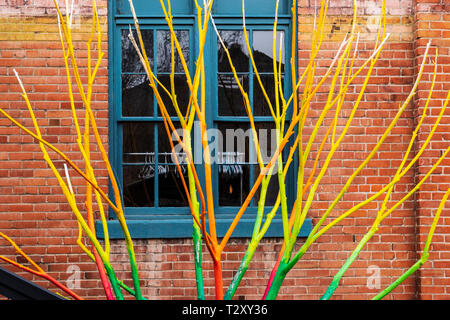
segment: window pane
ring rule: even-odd
[[[253,154],[250,154],[250,142],[252,138],[252,133],[248,123],[238,123],[227,122],[218,124],[218,131],[219,137],[207,137],[210,139],[210,146],[212,145],[218,153],[222,152],[226,154],[237,153],[237,159],[241,162],[247,163],[255,158]],[[226,155],[222,156],[218,154],[214,157],[217,157],[216,162],[219,163],[228,161]],[[237,160],[229,160],[233,162]],[[217,144],[213,144],[217,141]]]
[[[258,72],[269,72],[273,73],[273,36],[273,31],[253,31],[253,54],[256,65]],[[280,60],[279,54],[280,46],[280,38],[283,44],[282,48],[281,63],[281,71],[284,72],[285,57],[284,36],[284,31],[277,31],[276,53],[277,59],[277,69],[278,67],[278,63]]]
[[[256,76],[254,76],[253,93],[253,116],[271,116],[270,108],[264,95]],[[274,112],[276,112],[275,95],[275,83],[273,74],[271,75],[260,75],[261,81],[264,88],[273,108]],[[284,86],[284,77],[282,74],[282,89]],[[280,111],[281,109],[281,97],[280,100]]]
[[[184,117],[186,114],[190,96],[190,92],[185,75],[174,75],[174,80],[175,92],[178,106]],[[174,106],[171,99],[167,93],[163,88],[159,87],[159,92],[161,96],[163,102],[170,116],[177,116]],[[171,93],[170,75],[159,75],[158,79],[165,88]],[[161,113],[158,105],[158,115],[162,114]]]
[[[275,168],[272,175],[271,176],[268,188],[267,188],[265,200],[265,206],[273,206],[276,202],[279,190],[278,176]],[[261,186],[260,186],[253,199],[255,207],[257,205],[260,199],[261,191]],[[260,173],[260,171],[259,166],[253,166],[254,172],[254,183],[257,179]]]
[[[185,190],[183,186],[181,178],[176,166],[176,162],[173,156],[169,139],[164,124],[158,124],[158,170],[159,206],[164,207],[175,207],[188,206],[188,202],[186,197]],[[187,166],[181,162],[184,162],[184,153],[180,146],[177,151],[178,158],[180,162],[182,173],[186,182],[188,185]],[[173,144],[176,149],[178,144],[174,136]],[[180,129],[180,124],[178,123],[174,123],[175,128]],[[182,137],[182,131],[177,133]]]
[[[177,207],[188,206],[188,203],[184,187],[176,165],[164,164],[160,164],[158,169],[159,187],[159,206],[164,207]],[[181,166],[183,176],[188,186],[188,177],[186,164]]]
[[[264,164],[268,164],[274,155],[277,149],[276,130],[275,124],[271,122],[256,123],[256,129],[258,133],[258,137],[262,159]],[[265,206],[270,206],[275,204],[277,197],[279,189],[277,170],[278,166],[276,164],[273,168],[271,177],[268,188],[267,187]],[[255,165],[257,166],[253,166],[254,173],[253,178],[255,183],[260,173],[259,166]],[[256,193],[253,201],[256,206],[260,198],[261,186]],[[283,154],[290,149],[285,146]],[[282,161],[286,162],[285,157]]]
[[[219,206],[239,206],[242,204],[249,192],[250,170],[249,162],[253,157],[249,151],[250,146],[251,132],[248,124],[223,123],[218,126],[220,136],[215,138],[218,142],[212,152],[214,159],[218,166]]]
[[[149,81],[146,75],[137,75],[124,74],[122,77],[122,116],[153,116],[153,91],[149,85]]]
[[[271,159],[275,153],[277,149],[276,131],[275,124],[271,122],[261,122],[255,124],[256,130],[257,131],[259,147],[262,159],[265,164],[269,163]]]
[[[245,105],[243,97],[238,85],[235,80],[234,76],[228,75],[218,74],[218,112],[220,116],[247,116],[247,113],[245,109]],[[248,83],[248,75],[239,75],[241,85],[242,85],[244,90],[248,93],[249,84]]]
[[[122,29],[121,32],[122,54],[122,72],[139,73],[145,73],[145,70],[141,62],[134,46],[131,41],[128,37],[129,33],[129,29]],[[151,67],[153,67],[153,30],[141,30],[141,34],[143,39],[145,50],[150,63]],[[139,42],[136,31],[132,30],[134,38],[140,49]]]
[[[126,207],[150,207],[154,206],[154,173],[155,175],[154,165],[149,164],[142,166],[123,166],[123,181],[124,203]]]
[[[125,123],[123,126],[123,161],[126,163],[154,163],[154,125],[146,123]]]
[[[245,200],[249,192],[249,165],[227,163],[219,167],[219,206],[240,206]]]
[[[176,137],[171,130],[171,135],[170,140],[167,134],[166,128],[164,124],[160,123],[158,126],[158,146],[159,162],[164,163],[168,163],[172,162],[171,158],[172,152],[170,142],[171,139],[175,148],[179,144]],[[173,124],[175,128],[180,131],[177,131],[179,136],[182,137],[182,132],[180,124],[175,121]],[[181,146],[179,151],[182,152]],[[170,131],[170,125],[169,128]]]
[[[243,31],[225,31],[221,30],[219,33],[225,45],[229,51],[234,66],[237,72],[249,72],[249,56],[247,48]],[[232,72],[229,62],[228,58],[225,51],[222,46],[218,39],[218,72]]]
[[[172,72],[171,59],[171,40],[170,31],[166,30],[158,30],[157,33],[157,66],[158,72]],[[189,68],[189,32],[186,30],[176,30],[175,33],[181,48],[183,55]],[[174,42],[175,52],[175,72],[184,72],[183,67],[176,48]]]

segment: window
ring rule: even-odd
[[[217,166],[216,177],[219,186],[217,196],[219,213],[223,207],[238,207],[243,203],[259,173],[259,167],[256,162],[256,157],[251,157],[254,149],[253,142],[251,138],[250,125],[245,108],[242,96],[231,70],[228,59],[221,44],[217,41],[217,49],[210,51],[217,53],[217,63],[212,66],[216,68],[216,81],[217,90],[214,95],[218,99],[212,104],[217,106],[217,110],[214,115],[214,127],[219,129],[224,140],[223,145],[226,151],[224,157]],[[236,25],[222,24],[220,18],[216,22],[219,33],[230,53],[236,70],[241,83],[248,94],[254,117],[256,129],[258,132],[264,159],[267,164],[276,149],[275,128],[268,106],[257,81],[247,49],[242,28],[242,20],[236,19]],[[255,62],[263,84],[271,99],[271,103],[275,106],[274,95],[274,82],[272,58],[272,41],[267,39],[272,39],[272,24],[248,24],[247,29],[249,42],[252,46]],[[277,183],[277,175],[271,179],[266,205],[271,205],[275,203],[278,190]],[[278,37],[286,40],[287,27],[279,26]],[[281,69],[284,73],[285,57],[285,50],[282,46],[282,55],[278,60],[281,64]],[[250,210],[257,206],[258,198],[256,193],[249,208]],[[236,168],[226,163],[236,164]],[[242,142],[242,137],[247,138]]]
[[[124,207],[131,233],[134,238],[159,238],[190,237],[192,232],[192,220],[178,172],[170,156],[170,145],[156,101],[138,57],[128,37],[129,27],[134,23],[126,0],[110,1],[109,41],[110,63],[110,148],[111,160],[122,188]],[[253,148],[249,125],[241,95],[233,76],[227,59],[212,26],[210,26],[205,51],[206,72],[209,79],[207,83],[207,104],[214,109],[209,112],[208,127],[219,129],[226,151],[216,155],[216,161],[213,165],[217,230],[219,234],[227,229],[238,208],[247,195],[257,176],[259,168],[251,152]],[[213,16],[220,34],[230,52],[241,82],[248,93],[253,110],[257,129],[268,133],[265,140],[269,145],[271,131],[274,127],[273,121],[256,79],[242,32],[241,1],[231,5],[229,1],[216,0],[213,9]],[[252,46],[254,56],[263,84],[269,93],[273,93],[272,50],[271,42],[275,4],[272,0],[246,0],[248,38]],[[145,0],[135,0],[134,4],[138,15],[143,38],[152,69],[162,84],[169,86],[170,62],[170,35],[160,7],[147,5]],[[175,30],[185,58],[193,71],[198,49],[197,44],[196,16],[193,12],[193,0],[172,1]],[[277,37],[283,41],[281,57],[276,57],[280,63],[284,82],[289,81],[290,73],[286,71],[289,52],[284,49],[290,42],[290,4],[286,0],[280,1]],[[178,57],[176,57],[175,87],[180,107],[186,109],[189,97],[189,89]],[[258,199],[256,195],[233,236],[248,236],[251,232]],[[267,202],[268,207],[275,202],[277,193],[277,176],[272,177]],[[266,236],[282,236],[281,219],[274,219]],[[110,221],[110,237],[122,237],[117,221]],[[265,159],[269,159],[276,146],[267,145]],[[200,142],[193,131],[194,146]],[[167,98],[166,105],[171,103],[166,94],[161,94],[162,98]],[[174,121],[177,119],[172,107],[167,110],[173,111]],[[291,174],[292,182],[287,185],[296,185]],[[98,228],[99,238],[103,229]],[[290,94],[286,85],[285,94]],[[291,193],[296,191],[288,188]]]
[[[171,162],[171,153],[170,146],[161,115],[152,90],[148,85],[149,81],[133,45],[128,37],[129,28],[120,29],[121,48],[121,106],[117,115],[117,133],[121,140],[122,150],[117,150],[123,154],[118,157],[122,185],[124,206],[130,208],[152,208],[156,209],[170,207],[186,207],[187,203],[182,185],[175,164]],[[171,69],[170,32],[162,26],[149,28],[145,24],[141,32],[152,67],[163,87],[170,88],[169,74]],[[189,98],[189,90],[179,57],[176,57],[175,76],[175,83],[178,101],[181,109],[185,114]],[[184,25],[176,33],[187,62],[192,55],[190,51],[190,36],[192,32],[190,26]],[[165,105],[169,106],[171,103],[166,94],[161,92]],[[172,108],[168,108],[172,116],[177,117]]]

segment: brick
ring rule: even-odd
[[[393,32],[381,55],[348,135],[338,150],[314,202],[311,215],[315,223],[351,175],[371,150],[395,114],[399,103],[410,93],[428,38],[433,38],[433,46],[439,46],[440,74],[430,112],[418,137],[419,147],[426,138],[440,106],[439,101],[446,93],[447,69],[440,66],[449,64],[448,11],[441,0],[387,0],[388,32]],[[87,297],[103,298],[94,267],[75,244],[77,226],[56,182],[33,141],[0,119],[0,226],[0,230],[13,230],[14,236],[57,277],[65,280],[68,264],[75,263],[81,267],[85,276],[80,293]],[[54,16],[44,15],[50,4],[45,1],[34,1],[25,6],[0,5],[0,16],[7,10],[14,15],[0,19],[0,103],[31,127],[16,81],[11,68],[17,68],[22,77],[47,138],[72,155],[77,151],[70,107],[67,97],[67,87]],[[359,260],[347,273],[335,296],[340,299],[369,299],[374,293],[366,288],[367,267],[373,263],[382,267],[383,285],[388,285],[416,261],[441,195],[435,191],[445,191],[450,173],[447,162],[419,191],[416,197],[394,212],[360,255]],[[331,229],[329,234],[323,235],[288,276],[279,299],[318,299],[368,228],[381,204],[380,200],[372,203]],[[191,240],[140,240],[135,242],[145,294],[153,298],[182,299],[195,297],[195,289]],[[432,69],[431,65],[426,68],[423,79],[428,82],[418,87],[418,92],[394,131],[366,169],[355,180],[349,192],[331,214],[336,217],[377,191],[389,181],[407,147],[413,128],[427,95]],[[431,247],[437,255],[424,265],[416,288],[415,279],[409,279],[387,298],[410,299],[417,297],[435,299],[449,299],[448,279],[450,279],[448,229],[439,229]],[[281,239],[264,239],[236,296],[259,299],[281,244]],[[352,1],[332,1],[326,26],[330,31],[334,22],[343,26],[324,42],[316,75],[323,75],[347,29],[351,17]],[[396,186],[392,201],[400,199],[427,170],[448,145],[448,127],[437,132],[430,144],[430,151],[416,165],[415,170]],[[369,15],[380,11],[372,2],[358,2],[360,13],[368,15],[357,18],[361,34],[359,64],[372,53],[377,20]],[[108,106],[107,72],[105,63],[99,73],[99,81],[92,96],[103,142],[107,142]],[[299,48],[299,67],[301,72],[308,62],[310,33],[313,27],[312,1],[299,1],[301,30]],[[246,240],[236,239],[227,247],[224,257],[224,284],[229,283],[247,245]],[[112,259],[121,278],[129,280],[129,266],[123,241],[113,241]],[[207,298],[214,297],[211,261],[204,247],[204,265]],[[311,105],[310,116],[318,118],[331,81],[327,81],[316,101]],[[355,100],[363,82],[364,71],[349,89],[347,101]],[[82,51],[89,29],[77,30],[75,49]],[[103,165],[97,163],[99,182],[106,190],[108,182]],[[353,104],[344,104],[338,130],[344,126]],[[79,192],[85,192],[84,180],[73,177],[73,183],[80,183]],[[443,213],[442,225],[448,225],[448,210]],[[309,123],[304,135],[311,134],[312,127]],[[442,121],[444,125],[449,123],[447,113]],[[82,67],[83,80],[86,80],[86,68]],[[87,55],[79,53],[83,64]],[[22,20],[18,23],[15,17],[21,15]],[[62,169],[62,162],[57,162],[57,168]],[[77,96],[77,108],[82,108]],[[314,145],[312,151],[317,152],[318,145]],[[99,1],[105,8],[107,1]],[[2,241],[0,248],[3,252],[5,247]],[[90,11],[87,5],[83,12]]]

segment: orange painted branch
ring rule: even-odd
[[[6,235],[0,232],[0,236],[11,244],[19,254],[29,262],[36,270],[32,269],[14,261],[5,257],[0,254],[0,259],[12,265],[25,271],[35,275],[43,278],[49,281],[68,294],[77,300],[83,300],[83,298],[78,295],[74,292],[65,286],[49,275],[41,268],[26,254],[19,247],[13,240]]]

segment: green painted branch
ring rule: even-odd
[[[251,243],[248,247],[237,271],[234,276],[224,297],[224,300],[232,300],[235,293],[244,275],[248,268],[250,262],[254,254],[256,247],[257,246],[252,245],[253,239]]]
[[[286,261],[281,260],[279,265],[275,276],[268,292],[265,299],[268,300],[275,300],[277,296],[283,282],[289,270],[285,267],[287,266],[285,262]]]
[[[281,207],[282,219],[284,239],[286,246],[289,244],[289,227],[287,207],[287,199],[286,195],[285,182],[283,172],[283,165],[282,154],[280,153],[277,162],[278,168],[277,166],[278,174],[279,190]],[[276,123],[276,129],[277,149],[279,149],[281,144],[282,134],[283,134],[280,130],[280,125],[278,120]]]
[[[189,164],[187,167],[188,171],[189,191],[193,208],[193,239],[195,259],[195,272],[196,278],[197,296],[198,300],[205,300],[204,285],[203,279],[202,264],[202,251],[201,247],[202,235],[200,226],[194,220],[200,221],[200,205],[197,198],[197,193],[196,184],[192,168]],[[191,150],[190,130],[188,130],[185,138],[185,142],[187,147],[190,152]],[[205,238],[207,237],[205,234]]]
[[[292,244],[295,244],[297,238],[306,216],[302,214],[302,208],[304,181],[304,165],[303,156],[301,148],[299,148],[299,165],[297,177],[297,191],[296,200],[294,206],[294,224],[293,222],[291,237],[289,242]],[[294,249],[294,245],[285,246],[286,257],[290,258],[292,254],[292,250]],[[300,132],[299,135],[303,135]]]
[[[194,221],[193,226],[193,240],[194,244],[195,266],[196,283],[197,291],[197,296],[198,300],[205,300],[204,285],[203,281],[202,264],[202,260],[201,237],[201,231],[198,225]]]
[[[258,208],[257,215],[254,226],[252,237],[239,267],[233,278],[227,291],[224,297],[225,300],[231,300],[233,297],[244,275],[247,270],[258,244],[268,227],[265,222],[263,230],[261,230],[262,218],[264,213],[264,209],[266,200],[267,191],[270,180],[272,176],[272,172],[274,167],[271,167],[267,176],[264,177],[261,186],[260,198],[258,202]]]
[[[143,300],[142,293],[141,295],[140,283],[139,279],[138,274],[135,256],[133,251],[132,248],[128,248],[128,252],[129,256],[131,270],[134,288],[135,292],[135,296],[137,300]]]
[[[378,224],[376,221],[369,231],[361,240],[358,245],[344,264],[334,277],[332,282],[325,293],[321,298],[321,300],[328,300],[332,296],[334,292],[337,288],[341,279],[347,270],[352,264],[358,256],[361,250],[370,239],[374,235],[378,229]]]
[[[123,295],[121,290],[119,281],[116,276],[114,270],[110,265],[105,263],[104,265],[105,265],[106,272],[110,280],[110,282],[117,300],[124,300]]]
[[[130,294],[134,296],[135,296],[135,291],[123,283],[122,281],[118,280],[118,283],[120,287],[121,287]],[[142,298],[143,300],[147,300],[146,298]]]
[[[412,266],[412,267],[389,286],[373,298],[371,299],[374,300],[380,300],[388,294],[393,290],[412,274],[416,271],[425,263],[428,258],[428,255],[424,256],[421,256],[423,257]]]
[[[380,300],[388,294],[404,281],[407,278],[416,271],[428,260],[429,254],[428,250],[431,244],[431,241],[434,234],[437,223],[440,217],[440,215],[450,195],[450,187],[444,196],[441,201],[432,223],[429,232],[424,248],[421,259],[417,262],[401,276],[389,286],[373,298],[371,300]]]
[[[261,185],[260,198],[258,202],[258,208],[252,235],[252,240],[257,238],[261,227],[263,214],[264,212],[264,208],[266,200],[267,191],[268,187],[272,174],[273,166],[269,171],[268,175],[265,176],[262,181]]]

